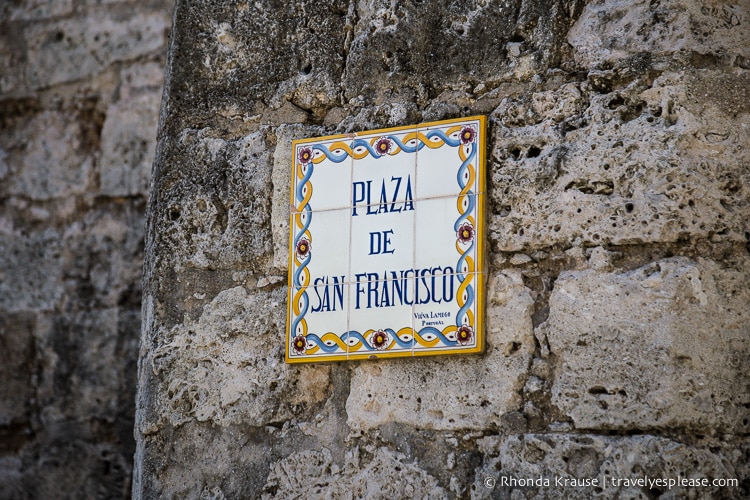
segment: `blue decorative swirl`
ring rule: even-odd
[[[317,345],[320,349],[327,353],[332,353],[340,349],[337,344],[330,346],[326,344],[322,341],[318,335],[310,333],[306,337],[306,341],[311,341]]]
[[[474,292],[473,288],[470,284],[466,289],[467,295],[467,299],[463,307],[459,311],[456,317],[456,326],[462,326],[462,321],[463,317],[470,308],[473,303],[474,297]]]
[[[345,160],[349,155],[346,151],[338,155],[331,151],[326,147],[322,145],[316,145],[312,147],[315,150],[320,151],[330,160],[336,163],[339,163]]]
[[[422,139],[413,139],[405,143],[398,136],[390,135],[384,137],[394,142],[403,151],[409,153],[414,153],[424,148],[426,145]],[[336,163],[341,163],[349,157],[350,153],[346,151],[337,154],[326,146],[322,144],[312,146],[312,149],[321,152],[330,160]],[[429,140],[435,137],[441,138],[448,146],[455,147],[462,145],[460,139],[447,136],[443,130],[431,130],[424,134]],[[383,156],[367,140],[358,138],[351,141],[349,145],[352,151],[360,147],[365,148],[373,158],[379,158]],[[466,163],[470,162],[476,154],[476,145],[472,143],[472,153]],[[306,176],[298,186],[302,186],[309,176]],[[298,198],[301,199],[301,192],[298,192]],[[414,146],[407,143],[415,141]],[[312,162],[308,166],[312,168]],[[463,171],[458,174],[462,175]]]
[[[433,327],[425,327],[418,332],[418,335],[424,339],[424,334],[429,333],[433,334],[440,339],[440,340],[444,345],[453,346],[457,344],[457,341],[452,341],[443,335],[441,331]]]
[[[356,331],[349,331],[344,333],[340,336],[341,340],[348,344],[347,340],[348,341],[350,337],[352,337],[361,342],[366,346],[370,347],[368,343],[360,333]]]
[[[292,323],[291,329],[295,336],[296,335],[297,329],[298,324],[303,320],[308,308],[309,304],[309,300],[306,291],[300,296],[303,300],[303,307],[301,308],[300,315],[296,317]]]
[[[413,340],[407,341],[403,341],[396,333],[393,329],[387,328],[385,330],[395,341],[398,345],[400,347],[404,348],[408,348],[412,347],[413,343]]]
[[[398,137],[394,136],[386,136],[391,140],[397,144],[403,151],[409,153],[413,153],[425,146],[422,142],[417,142],[416,146],[411,146],[407,144],[402,142]]]
[[[431,130],[424,135],[430,139],[437,136],[443,140],[447,144],[452,147],[456,147],[460,145],[460,139],[456,138],[452,138],[448,136],[441,130]]]
[[[309,204],[305,205],[304,213],[306,214],[304,226],[300,229],[295,237],[294,243],[295,249],[300,239],[308,229],[311,223],[312,217],[312,212],[311,208]]]
[[[467,184],[463,181],[463,177],[466,172],[470,163],[475,159],[477,151],[476,143],[471,143],[471,151],[467,158],[461,165],[458,170],[457,175],[457,181],[462,190]]]
[[[309,253],[301,263],[299,267],[295,270],[294,274],[294,278],[293,282],[296,287],[301,287],[303,286],[300,282],[299,278],[302,272],[309,263],[311,258]]]
[[[465,280],[465,276],[462,270],[464,264],[466,260],[474,246],[473,240],[471,244],[461,256],[457,262],[456,273],[461,281]]]
[[[302,191],[306,183],[308,182],[312,175],[314,170],[312,162],[307,164],[307,171],[303,177],[297,185],[296,196],[298,202],[303,200],[304,198]]]
[[[476,203],[475,196],[472,192],[466,195],[468,199],[469,206],[467,208],[458,218],[454,224],[454,231],[458,231],[461,224],[464,221],[473,213]]]
[[[369,143],[368,141],[361,139],[354,139],[350,145],[351,149],[354,150],[359,147],[365,147],[370,153],[373,157],[377,158],[381,156]]]

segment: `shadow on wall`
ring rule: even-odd
[[[139,338],[144,219],[156,133],[173,2],[91,2],[24,0],[0,3],[0,499],[43,498],[130,498],[134,441],[132,434]]]

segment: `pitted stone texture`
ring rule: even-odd
[[[170,19],[162,12],[139,13],[121,19],[105,10],[80,18],[67,19],[51,24],[31,25],[25,33],[28,56],[26,79],[29,88],[42,89],[56,84],[94,77],[113,63],[132,60],[158,52],[165,46]]]
[[[6,193],[31,197],[37,201],[82,194],[88,189],[93,168],[93,159],[88,151],[84,128],[69,124],[67,113],[60,111],[43,111],[13,130],[9,136],[0,135],[0,146],[9,153],[6,161],[12,174]]]
[[[159,256],[177,270],[186,268],[209,269],[225,269],[237,266],[246,269],[264,269],[272,257],[273,244],[270,209],[271,201],[270,183],[273,160],[264,130],[235,140],[218,139],[207,135],[208,131],[185,131],[179,139],[175,139],[179,145],[179,154],[169,160],[174,168],[167,173],[161,189],[159,211],[154,214],[155,238],[159,247]]]
[[[747,497],[750,474],[747,457],[750,452],[750,440],[741,440],[738,445],[708,440],[693,445],[655,436],[610,437],[586,434],[525,434],[507,437],[490,436],[479,440],[478,445],[485,457],[484,466],[478,470],[472,496],[476,499],[497,498],[551,499],[608,498],[642,499],[652,495],[656,497],[693,499],[712,498],[742,499]],[[614,484],[612,480],[658,479],[675,480],[679,477],[685,479],[738,479],[739,486],[727,487],[711,486],[705,487],[644,487],[619,484]],[[503,477],[507,481],[548,479],[550,486],[514,487],[502,486]],[[555,479],[598,479],[598,487],[560,486]],[[496,487],[489,489],[483,482],[488,477],[496,479]]]
[[[738,56],[746,60],[750,57],[750,48],[747,43],[747,26],[750,16],[750,8],[746,2],[731,3],[718,1],[695,2],[687,0],[654,3],[646,0],[607,0],[600,2],[590,2],[568,34],[568,42],[574,47],[576,63],[588,68],[646,52],[653,56],[682,51],[695,51],[701,54],[715,54],[719,56]]]
[[[356,108],[361,104],[380,106],[392,117],[387,124],[405,124],[412,113],[400,113],[388,104],[412,94],[410,104],[424,107],[434,95],[448,89],[474,89],[473,82],[495,82],[513,78],[527,80],[559,57],[566,31],[576,8],[566,9],[543,2],[525,2],[518,0],[495,2],[479,0],[461,3],[408,1],[395,4],[388,0],[367,0],[356,2],[356,23],[353,30],[344,79],[344,94],[349,104]]]
[[[383,361],[358,365],[353,369],[350,394],[347,403],[348,421],[353,430],[364,432],[390,422],[404,423],[417,428],[437,430],[472,429],[484,429],[493,426],[503,427],[503,415],[518,410],[521,404],[520,394],[534,348],[534,343],[531,316],[533,301],[519,274],[510,271],[492,276],[487,311],[487,347],[484,355],[435,358],[428,363],[422,358],[411,360]]]
[[[366,498],[406,498],[439,499],[449,497],[448,492],[439,486],[437,480],[419,467],[418,462],[408,462],[402,454],[382,447],[374,450],[370,459],[363,458],[358,448],[348,455],[346,462],[342,468],[333,461],[329,450],[296,452],[278,462],[273,464],[261,497],[265,499],[291,499],[302,498],[317,499],[330,498],[343,499]]]
[[[566,84],[555,90],[504,100],[492,115],[498,122],[493,132],[489,226],[494,249],[504,251],[522,251],[553,246],[614,244],[618,245],[698,239],[745,242],[750,210],[746,186],[750,183],[750,173],[742,166],[750,162],[750,154],[742,145],[750,141],[750,130],[742,125],[750,111],[743,97],[750,82],[746,76],[704,70],[689,76],[685,73],[666,73],[651,84],[635,81],[620,90],[611,89],[622,72],[590,72],[590,81],[582,84]],[[720,97],[704,97],[704,89],[712,86],[739,90],[726,92]]]
[[[222,291],[204,308],[201,317],[159,333],[156,346],[144,361],[146,370],[152,371],[156,385],[152,390],[159,394],[155,417],[143,426],[165,422],[175,426],[194,420],[222,426],[250,421],[255,425],[286,420],[293,416],[293,406],[302,403],[313,405],[329,397],[328,365],[316,365],[295,369],[283,362],[283,345],[277,334],[285,328],[285,289],[281,287],[271,291],[257,291],[250,295],[242,286]]]
[[[341,76],[346,49],[345,42],[346,20],[350,2],[342,0],[322,4],[317,1],[297,1],[291,9],[259,2],[230,6],[220,2],[199,2],[183,7],[178,3],[176,16],[178,33],[172,54],[171,83],[167,91],[174,99],[167,97],[166,111],[169,118],[164,126],[176,135],[187,127],[219,126],[236,134],[235,127],[247,134],[247,127],[268,112],[280,114],[275,124],[306,120],[307,112],[316,114],[339,103]],[[290,114],[298,117],[290,122]]]
[[[0,429],[12,425],[28,426],[31,418],[32,402],[34,398],[34,388],[31,381],[37,373],[35,345],[33,334],[36,321],[35,315],[28,313],[10,314],[0,315],[0,374],[0,380],[4,381],[0,389]],[[8,436],[0,434],[2,438],[0,446],[0,452],[7,452],[14,448],[14,436]]]
[[[743,434],[749,432],[750,370],[746,361],[750,355],[750,294],[747,285],[750,280],[750,258],[740,258],[733,264],[720,265],[704,259],[670,258],[624,273],[589,270],[562,273],[556,282],[549,303],[549,318],[542,328],[546,333],[551,353],[556,356],[557,364],[551,402],[580,429],[689,429],[703,433],[721,432]]]
[[[73,13],[73,0],[22,0],[15,2],[15,7],[9,2],[0,7],[0,17],[4,19],[17,20],[39,20],[59,16],[67,15]]]
[[[159,107],[160,93],[148,93],[119,102],[108,108],[102,130],[102,152],[99,169],[101,194],[108,196],[118,196],[147,195],[154,152],[158,118],[155,112]]]

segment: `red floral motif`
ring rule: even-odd
[[[293,339],[292,344],[294,351],[301,354],[305,352],[307,344],[306,338],[300,334]]]
[[[296,246],[296,251],[298,255],[303,258],[310,252],[311,245],[308,239],[303,237],[298,242]]]
[[[466,222],[459,226],[457,233],[457,237],[460,243],[465,244],[473,240],[474,236],[474,228],[470,223]]]
[[[304,147],[299,150],[298,155],[298,159],[301,163],[306,164],[311,162],[312,160],[313,155],[312,148],[308,147]]]
[[[463,345],[467,345],[472,341],[473,337],[473,329],[469,326],[465,325],[458,328],[456,332],[456,340],[459,344]]]
[[[370,340],[372,345],[375,349],[382,350],[388,345],[390,339],[387,333],[383,330],[379,330],[373,334]]]
[[[388,153],[392,148],[392,141],[385,137],[381,137],[376,143],[375,148],[379,155],[384,155]]]
[[[462,144],[468,144],[474,141],[476,137],[476,130],[470,126],[466,126],[461,130],[460,135],[460,140]]]

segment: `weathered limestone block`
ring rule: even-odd
[[[125,498],[131,494],[134,404],[139,333],[146,182],[141,179],[137,190],[122,183],[134,181],[123,174],[116,178],[99,169],[123,159],[136,163],[119,144],[149,144],[141,153],[152,156],[171,6],[170,0],[141,3],[128,0],[0,0],[0,359],[0,392],[10,391],[0,395],[0,498]],[[152,158],[143,158],[137,168],[147,172]]]
[[[0,96],[11,94],[18,90],[22,86],[24,65],[24,59],[21,40],[19,40],[18,34],[9,29],[5,29],[0,35]],[[3,16],[2,7],[0,5],[0,16]]]
[[[18,20],[39,20],[59,16],[67,15],[73,13],[73,0],[22,0],[15,3],[14,7],[8,4],[0,7],[0,13],[3,19]]]
[[[63,296],[64,289],[61,283],[63,270],[60,264],[62,249],[60,245],[61,235],[56,231],[51,229],[38,233],[32,233],[25,237],[8,227],[0,227],[0,302],[4,313],[37,310],[53,310]],[[30,259],[29,255],[36,256],[35,260]]]
[[[171,20],[162,12],[148,12],[120,18],[105,10],[90,14],[85,17],[67,19],[51,24],[31,25],[25,32],[27,51],[26,81],[31,89],[42,89],[57,84],[93,77],[115,62],[132,60],[159,51],[166,43],[165,35]]]
[[[65,287],[67,294],[67,304],[85,309],[123,306],[139,310],[140,284],[138,279],[142,271],[142,235],[139,229],[143,223],[142,205],[115,202],[100,211],[91,211],[81,220],[71,224],[62,235],[63,240],[62,263],[65,274]]]
[[[93,158],[87,149],[83,130],[77,126],[69,126],[67,113],[60,111],[44,111],[13,130],[10,136],[4,137],[0,136],[2,146],[9,154],[6,161],[10,170],[14,175],[10,178],[7,193],[26,196],[36,200],[45,200],[57,197],[65,197],[83,193],[87,189],[93,169]]]
[[[0,409],[0,451],[4,455],[0,469],[0,498],[50,498],[68,492],[94,497],[122,498],[129,493],[133,448],[128,439],[132,430],[131,407],[136,384],[131,372],[138,353],[134,333],[127,325],[138,325],[139,318],[111,309],[71,314],[10,313],[0,310],[0,339],[2,360],[0,374],[6,394],[2,394]]]
[[[390,422],[404,423],[418,428],[435,430],[480,429],[503,425],[502,415],[519,409],[521,402],[519,393],[524,383],[534,344],[531,316],[533,301],[520,276],[514,272],[498,273],[491,278],[488,309],[486,354],[467,357],[436,358],[427,362],[423,359],[388,361],[360,364],[353,369],[350,394],[347,403],[348,423],[353,430],[364,432]]]
[[[682,239],[745,242],[750,210],[746,188],[750,181],[750,173],[743,167],[750,159],[749,153],[742,145],[750,141],[749,131],[740,125],[750,112],[746,99],[750,81],[745,75],[730,76],[707,70],[692,74],[668,72],[649,85],[636,82],[621,91],[595,90],[602,74],[590,74],[590,83],[564,85],[559,90],[533,94],[531,99],[507,99],[492,113],[501,124],[494,129],[491,175],[491,237],[497,250],[516,251],[560,245],[630,244],[652,242],[673,242]],[[727,89],[718,97],[705,97],[703,89],[714,86]]]
[[[576,62],[584,67],[593,67],[641,53],[657,56],[678,51],[695,51],[701,54],[714,54],[720,57],[750,59],[750,48],[747,43],[747,26],[750,10],[746,2],[729,3],[717,1],[695,2],[687,0],[655,3],[644,0],[607,0],[602,2],[590,2],[568,34],[568,42],[574,47]]]
[[[546,2],[524,2],[517,0],[502,2],[471,2],[458,8],[443,3],[428,5],[418,1],[400,3],[396,6],[385,0],[356,1],[356,23],[353,30],[343,87],[345,97],[357,112],[359,105],[387,105],[397,99],[401,89],[408,88],[415,94],[412,100],[424,107],[431,98],[430,94],[443,89],[475,88],[470,82],[496,82],[508,78],[529,79],[544,65],[558,58],[570,12]],[[510,39],[516,40],[513,47],[506,45]],[[408,123],[407,114],[401,119]]]
[[[489,436],[478,441],[479,447],[485,455],[484,465],[477,473],[472,498],[576,499],[581,498],[644,498],[644,494],[674,498],[716,498],[739,499],[744,498],[743,485],[735,486],[659,486],[653,484],[645,487],[623,484],[622,479],[660,479],[723,480],[747,477],[750,470],[746,456],[750,451],[750,441],[744,440],[737,446],[715,441],[709,441],[690,444],[655,436],[609,437],[591,434],[553,434],[524,434],[506,437]],[[511,487],[502,485],[504,478],[507,485],[512,480],[549,480],[549,486]],[[581,479],[598,479],[598,486],[562,486],[562,480]],[[487,488],[483,481],[489,477],[496,481],[494,488]]]
[[[202,315],[159,335],[160,342],[144,361],[145,369],[153,372],[157,393],[163,395],[156,408],[157,415],[143,425],[158,425],[162,422],[177,426],[192,420],[223,426],[248,422],[258,426],[273,422],[281,422],[292,417],[294,405],[304,404],[311,406],[323,401],[329,396],[328,365],[318,365],[295,369],[284,364],[282,353],[284,346],[276,333],[285,327],[285,290],[282,286],[270,291],[254,291],[250,293],[242,286],[220,292],[203,310]]]
[[[158,120],[158,115],[153,112],[159,108],[160,92],[152,92],[121,101],[108,108],[102,130],[102,150],[99,169],[100,181],[100,190],[103,195],[112,196],[147,195],[153,157],[155,149],[155,142]]]
[[[138,62],[124,67],[120,72],[121,85],[118,91],[119,100],[125,100],[129,99],[139,92],[149,92],[157,91],[160,98],[164,76],[164,68],[162,64],[155,62]],[[158,116],[158,112],[159,104],[157,103],[155,116]],[[153,138],[157,137],[154,132]]]
[[[744,434],[750,429],[750,370],[747,360],[750,356],[750,293],[746,285],[750,282],[750,259],[742,257],[731,263],[720,264],[703,259],[671,258],[657,261],[633,271],[615,272],[588,270],[562,273],[556,282],[549,303],[549,317],[542,330],[546,332],[550,350],[557,362],[551,402],[580,429],[692,429],[697,432]]]
[[[149,210],[134,498],[527,497],[658,496],[660,491],[626,488],[572,492],[486,489],[483,475],[509,474],[626,475],[649,472],[747,478],[747,442],[747,306],[748,162],[748,82],[741,29],[717,24],[713,2],[636,2],[631,10],[622,2],[490,1],[300,1],[290,5],[202,1],[178,2]],[[487,299],[487,352],[477,356],[291,366],[282,363],[291,143],[292,139],[474,114],[491,114],[488,168],[489,281]],[[119,97],[124,102],[142,91],[124,84]],[[715,7],[735,14],[744,28],[744,7]],[[560,430],[601,434],[559,434]]]
[[[341,74],[345,57],[345,25],[350,1],[323,2],[306,0],[297,2],[294,8],[276,8],[260,2],[252,2],[242,6],[231,6],[215,2],[195,3],[188,8],[176,7],[176,37],[165,110],[169,118],[164,128],[179,135],[186,127],[197,128],[216,126],[234,136],[248,133],[267,112],[279,112],[282,116],[274,123],[290,123],[304,121],[306,115],[322,112],[321,107],[332,107],[339,103]]]
[[[172,159],[178,167],[169,173],[170,181],[164,188],[160,197],[159,216],[155,222],[159,235],[160,253],[178,271],[186,268],[209,269],[224,269],[239,265],[245,270],[264,269],[271,257],[272,243],[270,183],[273,151],[269,150],[266,133],[262,130],[236,140],[219,139],[207,135],[208,131],[196,131],[188,130],[178,139],[181,151],[178,157]]]
[[[348,454],[343,469],[332,460],[331,452],[325,448],[321,451],[302,451],[295,453],[272,465],[261,499],[285,499],[308,498],[312,499],[335,498],[420,498],[431,499],[446,498],[448,493],[438,485],[437,480],[420,468],[418,462],[406,462],[403,455],[383,447],[371,451],[372,459],[366,460],[358,448]]]
[[[23,465],[22,461],[18,456],[7,455],[0,458],[0,498],[22,498],[24,494],[23,475]]]
[[[22,491],[21,495],[12,494],[3,498],[59,498],[63,492],[82,498],[128,498],[130,490],[131,463],[128,456],[124,454],[114,445],[103,440],[99,443],[92,443],[90,439],[67,436],[61,428],[57,437],[49,440],[45,435],[39,436],[38,442],[28,448],[29,454],[19,472],[11,476],[10,492]],[[0,495],[6,486],[0,482]],[[75,466],[68,466],[72,461]]]
[[[134,385],[129,381],[126,366],[120,365],[119,360],[132,363],[137,357],[137,347],[128,338],[133,332],[125,328],[120,328],[120,311],[114,308],[67,315],[48,315],[41,319],[34,333],[40,366],[34,385],[36,403],[44,408],[39,418],[47,433],[54,438],[65,436],[84,440],[89,432],[84,423],[91,416],[106,421],[114,422],[134,395]]]
[[[11,426],[22,428],[29,425],[31,409],[31,404],[34,394],[32,380],[37,370],[36,356],[33,335],[35,323],[35,315],[30,313],[20,313],[12,314],[6,313],[0,316],[0,379],[3,383],[0,387],[0,428]],[[7,436],[0,434],[0,451],[7,452],[16,449],[15,436]]]

